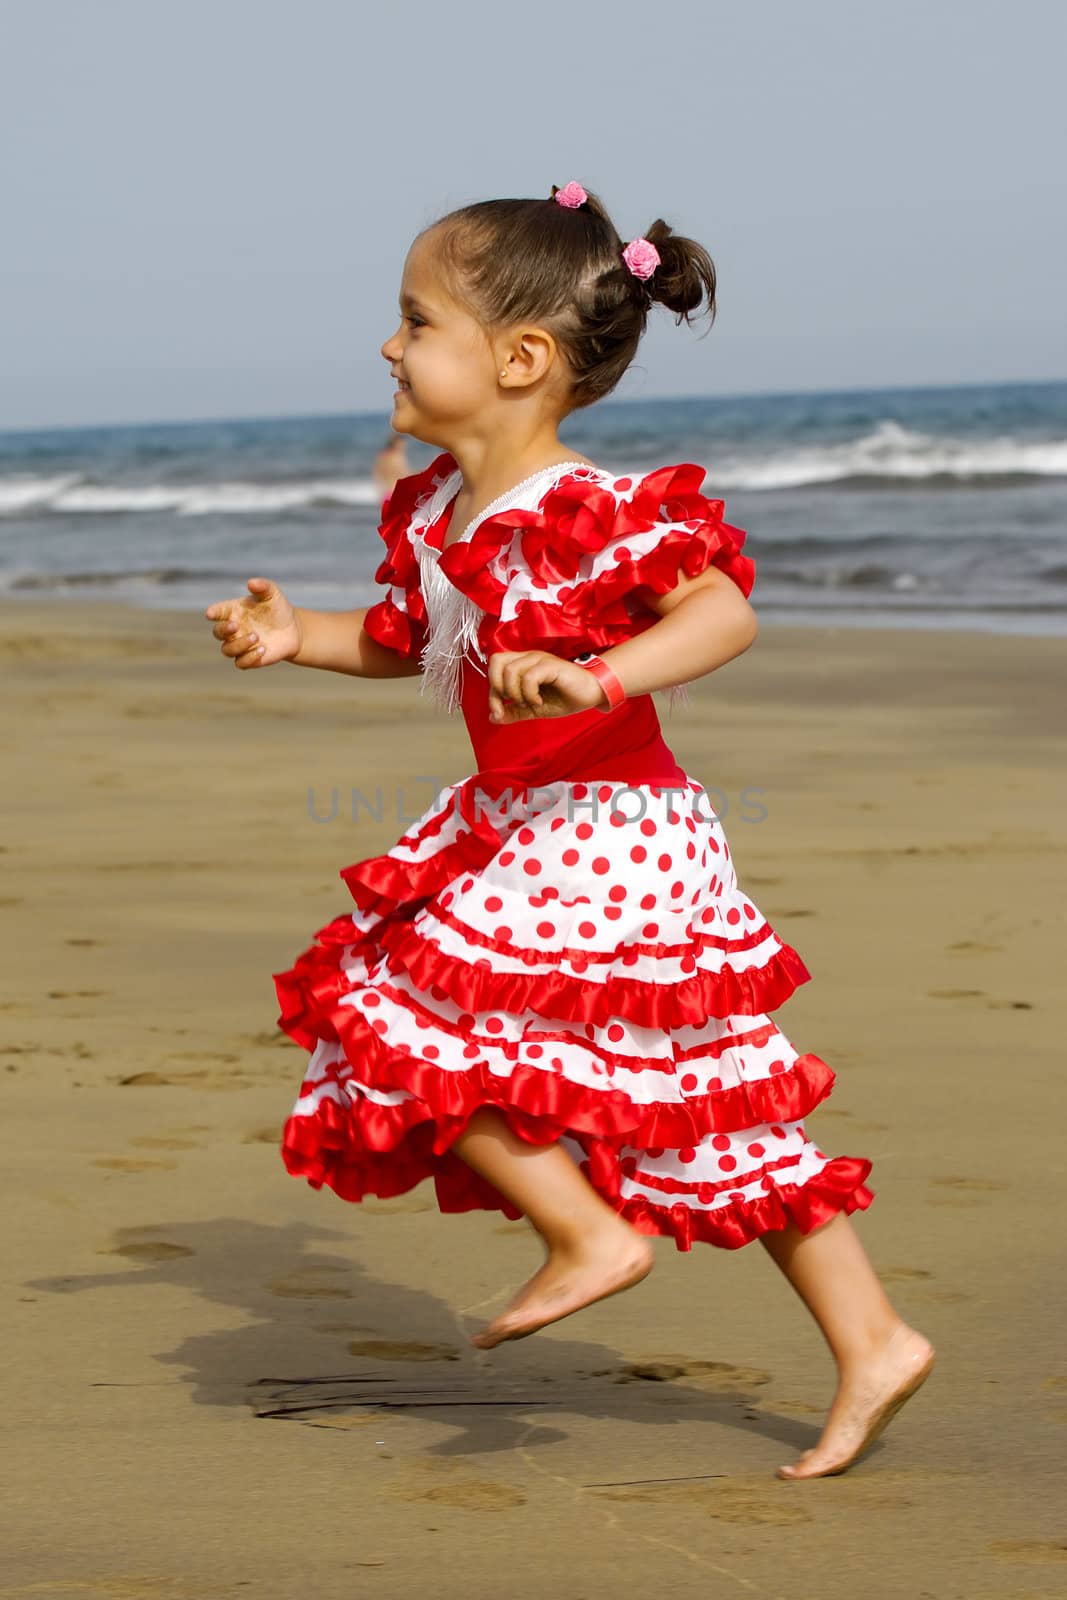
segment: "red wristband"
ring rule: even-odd
[[[608,706],[596,708],[608,712],[614,709],[626,699],[626,693],[618,677],[601,657],[592,652],[586,652],[574,658],[574,662],[592,673],[604,688],[608,698]]]

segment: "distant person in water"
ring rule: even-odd
[[[393,435],[388,438],[376,457],[373,470],[375,484],[379,499],[383,507],[397,481],[409,473],[405,440],[400,435]]]

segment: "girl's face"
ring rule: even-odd
[[[426,235],[414,241],[405,263],[400,292],[400,328],[380,348],[398,384],[393,403],[392,427],[399,433],[408,434],[427,443],[448,449],[457,438],[468,437],[480,418],[487,417],[499,398],[496,356],[481,326],[456,302],[447,295],[432,270],[432,245]]]

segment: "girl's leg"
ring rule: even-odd
[[[487,1107],[476,1112],[452,1148],[469,1165],[527,1216],[546,1246],[546,1262],[517,1295],[510,1307],[470,1341],[479,1348],[490,1348],[504,1340],[522,1337],[587,1305],[634,1285],[649,1273],[654,1259],[651,1246],[595,1192],[566,1151],[558,1144],[535,1146],[516,1136],[501,1113]]]
[[[795,1466],[779,1468],[779,1476],[791,1478],[816,1477],[843,1471],[863,1451],[928,1374],[934,1362],[934,1349],[926,1338],[902,1320],[891,1305],[846,1214],[838,1213],[828,1222],[805,1235],[794,1225],[760,1235],[760,1240],[816,1320],[838,1366],[839,1381],[822,1437],[814,1448],[804,1452]]]

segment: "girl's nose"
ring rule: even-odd
[[[394,333],[380,348],[380,352],[384,359],[391,361],[397,359],[399,354],[397,347],[398,333]]]

